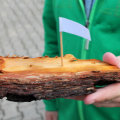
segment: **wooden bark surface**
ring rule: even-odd
[[[16,56],[10,57],[1,57],[0,60],[0,72],[1,70],[0,77],[0,99],[4,98],[2,97],[7,97],[8,100],[17,102],[21,102],[44,99],[51,99],[65,97],[79,95],[83,95],[92,93],[96,91],[95,86],[98,85],[100,86],[109,84],[117,82],[120,82],[120,70],[115,66],[110,65],[102,62],[98,60],[80,60],[75,58],[71,55],[68,55],[64,57],[64,67],[60,67],[60,57],[52,58],[44,57],[46,58],[42,58],[14,57]]]

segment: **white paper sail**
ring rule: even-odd
[[[65,18],[59,17],[59,26],[60,32],[65,32],[79,36],[91,41],[91,39],[89,29],[88,29],[84,26],[78,23],[71,20]]]

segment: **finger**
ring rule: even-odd
[[[104,54],[103,57],[103,61],[113,65],[116,65],[117,67],[118,63],[118,60],[115,55],[109,52],[108,52]]]
[[[110,100],[113,102],[120,102],[120,96],[112,99]]]
[[[45,117],[46,119],[47,120],[53,120],[51,115],[47,115],[47,113]]]
[[[52,120],[58,120],[58,115],[57,113],[55,116],[54,115]]]
[[[100,102],[98,103],[120,103],[120,96],[117,97],[109,100],[108,100]]]
[[[58,120],[58,112],[56,111],[51,111],[53,112],[49,111],[46,111],[45,114],[46,120]]]
[[[120,96],[120,83],[116,83],[109,85],[103,88],[97,89],[97,91],[96,92],[86,96],[86,98],[84,100],[85,104],[92,104],[96,102],[99,102],[108,100],[118,97],[116,96]]]
[[[120,107],[120,103],[113,102],[111,103],[112,102],[106,103],[107,102],[103,103],[96,103],[92,104],[95,105],[97,107]]]
[[[58,117],[54,117],[53,120],[58,120]]]

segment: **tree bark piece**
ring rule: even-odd
[[[80,60],[71,55],[65,55],[63,59],[64,63],[64,65],[62,68],[60,61],[61,63],[61,59],[60,57],[50,58],[46,56],[46,57],[31,58],[25,57],[18,57],[14,56],[10,57],[9,56],[5,57],[0,57],[0,99],[4,98],[2,97],[7,97],[8,100],[18,102],[26,102],[34,100],[46,99],[50,99],[80,95],[84,95],[92,93],[96,91],[95,86],[98,85],[100,86],[118,82],[120,81],[120,70],[115,66],[110,65],[101,61],[93,59],[89,60]]]

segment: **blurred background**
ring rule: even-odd
[[[44,34],[42,22],[42,15],[44,3],[44,0],[0,0],[0,56],[5,56],[9,54],[11,55],[15,55],[35,57],[41,56],[44,50]],[[0,100],[0,120],[43,120],[45,119],[44,110],[44,105],[42,101],[43,100],[37,101],[22,103],[8,102],[5,97],[4,99]]]

